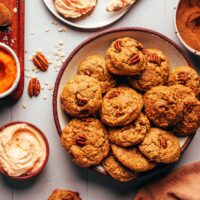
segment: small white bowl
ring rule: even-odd
[[[5,51],[13,57],[16,63],[17,71],[17,75],[15,80],[13,84],[8,90],[1,94],[0,95],[0,99],[4,98],[10,95],[17,87],[19,83],[21,74],[20,71],[20,63],[18,58],[16,54],[9,46],[4,44],[5,43],[0,43],[0,49],[4,50]]]
[[[198,51],[193,48],[186,43],[181,36],[178,29],[176,21],[177,12],[179,5],[182,0],[177,0],[177,3],[175,8],[174,9],[174,23],[175,31],[177,32],[175,32],[181,42],[186,48],[188,50],[192,53],[196,55],[200,56],[200,51]]]

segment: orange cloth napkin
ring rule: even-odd
[[[134,198],[134,200],[200,200],[200,162],[190,164],[180,168],[171,173],[162,179],[158,181],[151,183],[138,191],[138,192]]]

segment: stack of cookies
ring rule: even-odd
[[[167,56],[161,51],[157,49],[147,48],[145,49],[141,43],[129,37],[124,37],[114,41],[107,50],[105,58],[99,55],[91,55],[81,62],[79,67],[78,74],[67,82],[61,94],[61,102],[63,110],[68,114],[74,118],[68,124],[63,131],[61,138],[62,143],[64,147],[70,154],[74,162],[81,167],[88,167],[101,165],[109,175],[118,180],[124,182],[135,179],[140,174],[152,170],[158,163],[162,163],[166,164],[178,161],[181,151],[178,136],[187,136],[190,134],[194,134],[200,125],[200,80],[198,74],[190,66],[179,67],[170,72],[170,66]]]

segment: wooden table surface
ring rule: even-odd
[[[36,76],[40,79],[44,89],[39,97],[30,99],[27,94],[27,88],[28,78],[25,79],[25,90],[23,96],[17,104],[11,107],[0,109],[0,125],[11,121],[20,120],[33,123],[39,127],[45,132],[50,144],[50,156],[48,164],[42,174],[33,180],[26,182],[18,182],[10,180],[4,177],[0,176],[0,200],[46,200],[53,189],[58,188],[68,188],[74,190],[79,191],[84,200],[131,200],[138,185],[138,184],[121,184],[107,177],[100,175],[93,171],[76,167],[71,161],[69,157],[60,145],[60,141],[54,124],[52,110],[52,94],[51,87],[53,87],[58,71],[52,65],[47,73],[34,73],[30,69],[29,73]],[[30,60],[31,55],[36,51],[40,49],[53,60],[55,57],[55,46],[58,41],[64,41],[63,50],[67,56],[79,43],[93,34],[92,32],[82,32],[69,28],[67,32],[59,32],[61,25],[57,20],[58,25],[52,24],[53,17],[46,8],[41,0],[26,0],[25,5],[25,48],[27,52],[25,55],[25,64],[26,68],[31,69],[33,65]],[[174,32],[173,21],[174,8],[176,4],[176,0],[140,0],[122,20],[117,23],[110,28],[125,26],[135,26],[149,28],[155,30],[164,34],[172,39],[184,49],[179,42]],[[177,167],[190,162],[200,160],[200,147],[199,143],[200,139],[200,130],[199,130],[190,146],[182,157],[181,161],[175,166]],[[196,67],[200,69],[200,59],[190,54],[185,50],[188,55]],[[140,184],[144,184],[145,180],[141,180]],[[23,109],[23,105],[28,108]]]

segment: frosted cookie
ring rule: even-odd
[[[130,6],[136,1],[134,0],[110,0],[110,1],[106,9],[107,9],[108,12],[115,12],[121,10]]]

